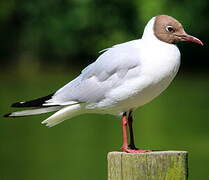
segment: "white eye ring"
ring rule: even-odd
[[[169,32],[174,32],[175,31],[173,27],[173,26],[168,25],[167,27],[166,25],[166,31]]]

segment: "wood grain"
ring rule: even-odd
[[[188,180],[188,153],[185,151],[156,151],[154,152],[142,153],[138,153],[134,154],[121,152],[112,152],[108,153],[108,180]]]

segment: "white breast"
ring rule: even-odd
[[[104,108],[105,112],[114,114],[126,111],[139,107],[149,102],[157,96],[164,90],[167,88],[175,76],[179,68],[180,62],[180,53],[177,47],[174,45],[161,42],[157,42],[159,43],[156,47],[156,44],[151,44],[140,43],[144,46],[140,48],[140,58],[142,59],[140,62],[140,66],[137,71],[138,75],[134,78],[127,78],[122,85],[117,88],[112,90],[108,95],[106,99],[98,104],[99,107]]]
[[[153,44],[153,46],[149,46],[149,48],[145,46],[142,48],[144,48],[143,53],[142,70],[141,75],[144,76],[149,84],[141,91],[139,91],[136,99],[141,103],[137,103],[137,106],[140,106],[150,101],[157,96],[164,90],[167,88],[177,73],[180,65],[180,53],[176,45],[168,44],[163,42],[159,42],[159,45]]]

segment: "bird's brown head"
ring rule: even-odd
[[[162,41],[167,43],[174,44],[180,41],[188,41],[202,45],[204,44],[197,38],[193,36],[189,35],[185,32],[183,27],[182,24],[172,17],[165,15],[158,15],[160,16],[156,16],[154,26],[154,33],[157,38]]]

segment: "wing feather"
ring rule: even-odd
[[[67,84],[56,92],[52,98],[52,102],[56,103],[57,102],[61,103],[73,101],[74,102],[87,102],[91,103],[94,102],[98,102],[105,98],[105,95],[113,88],[120,86],[126,79],[126,77],[129,73],[133,69],[140,66],[140,55],[139,48],[137,48],[136,43],[139,43],[139,40],[129,41],[129,42],[114,46],[106,51],[98,57],[96,61],[85,68],[77,78]]]

